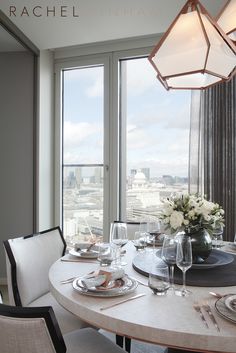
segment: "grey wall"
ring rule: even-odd
[[[33,233],[33,130],[33,87],[34,67],[32,54],[25,52],[14,52],[12,53],[0,53],[0,281],[6,277],[5,270],[5,257],[3,249],[2,241],[11,237],[15,237],[20,235]]]

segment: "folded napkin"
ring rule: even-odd
[[[115,269],[113,270],[107,271],[99,270],[89,274],[82,279],[81,281],[82,285],[88,289],[89,289],[93,287],[104,286],[102,287],[106,288],[111,280],[112,281],[122,278],[125,274],[124,270],[122,269]]]

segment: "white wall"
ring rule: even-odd
[[[5,276],[5,258],[2,241],[12,237],[32,233],[33,229],[33,125],[33,79],[34,73],[33,56],[26,52],[12,52],[10,53],[0,53],[0,245],[0,282]]]
[[[54,78],[53,52],[46,50],[40,51],[39,64],[39,108],[38,131],[38,179],[37,192],[38,196],[37,205],[37,229],[40,231],[54,226],[54,149]]]

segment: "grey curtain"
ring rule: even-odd
[[[225,224],[224,239],[233,241],[236,230],[236,185],[235,178],[236,156],[236,90],[236,79],[235,77],[229,82],[220,84],[201,92],[194,92],[192,102],[192,110],[190,134],[190,159],[189,164],[190,182],[189,184],[190,192],[200,192],[205,194],[207,198],[214,202],[218,202],[225,209]]]

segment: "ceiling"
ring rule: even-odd
[[[117,39],[134,37],[165,32],[186,1],[184,0],[79,0],[68,0],[64,1],[58,0],[1,0],[1,9],[36,46],[40,49],[50,49]],[[216,15],[226,2],[226,0],[202,0],[201,3],[209,11],[212,16]],[[51,12],[55,8],[55,15]],[[46,11],[49,10],[48,17]]]

